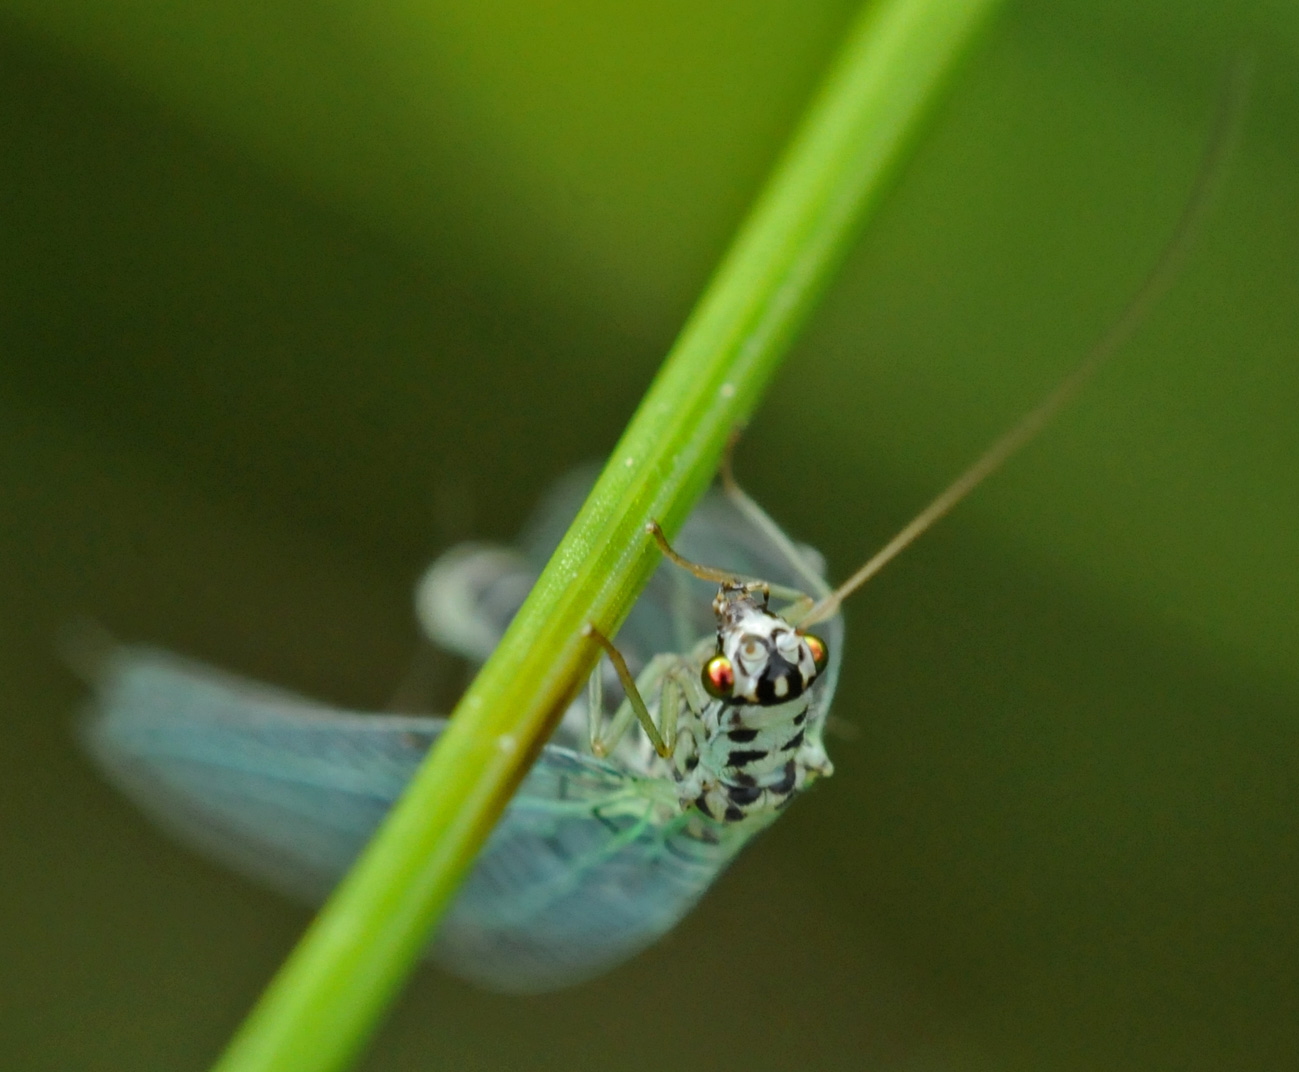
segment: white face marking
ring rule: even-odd
[[[735,700],[752,704],[770,704],[783,702],[805,691],[817,677],[815,661],[806,640],[784,619],[759,605],[753,595],[746,592],[722,588],[715,604],[719,620],[719,644],[723,655],[730,661],[735,679],[732,695]]]

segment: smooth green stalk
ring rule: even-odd
[[[314,922],[218,1063],[219,1072],[310,1072],[341,1068],[360,1050],[414,963],[516,785],[596,661],[598,648],[581,634],[588,620],[613,635],[659,559],[644,524],[656,517],[671,536],[712,477],[728,434],[745,422],[866,213],[879,197],[934,98],[1000,0],[887,0],[868,6],[853,24],[824,85],[638,409],[588,500],[498,647],[458,705],[448,728],[368,848]]]

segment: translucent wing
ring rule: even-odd
[[[637,790],[671,788],[628,778],[626,789],[593,801],[590,796],[592,758],[551,744],[544,751],[523,789],[513,800],[443,924],[434,945],[437,960],[458,974],[493,989],[516,992],[549,990],[598,975],[657,940],[686,914],[753,832],[678,811],[659,807]]]
[[[442,719],[346,713],[145,647],[117,648],[100,675],[98,705],[84,726],[88,747],[110,778],[163,826],[196,849],[288,894],[315,902],[323,898],[355,858],[446,723]],[[431,952],[448,969],[492,989],[519,992],[553,989],[596,975],[650,944],[685,914],[754,831],[677,810],[673,787],[552,741],[519,789],[439,931]],[[573,478],[545,505],[522,554],[475,548],[460,561],[481,567],[454,595],[458,635],[493,644],[511,617],[537,566],[586,492]],[[634,659],[685,647],[711,628],[710,587],[675,569],[658,573],[619,637]],[[714,495],[695,512],[679,542],[685,553],[784,583],[792,572],[780,551],[764,544],[728,503]],[[814,706],[813,721],[823,718],[834,681],[829,673]],[[827,637],[838,656],[837,621]]]
[[[566,825],[569,844],[549,840],[549,802],[557,793],[543,792],[537,779],[558,768],[558,754],[590,761],[586,754],[558,748],[557,741],[579,748],[586,723],[580,700],[560,727],[529,782],[537,797],[516,797],[504,828],[519,833],[485,856],[466,887],[450,922],[473,921],[464,927],[443,927],[443,949],[455,955],[455,970],[472,978],[478,966],[505,955],[504,973],[527,960],[541,977],[558,972],[557,983],[595,974],[650,943],[684,915],[754,831],[722,824],[708,832],[717,844],[697,841],[688,828],[670,834],[644,829],[625,847],[610,851],[624,834],[622,826],[577,822]],[[587,467],[559,481],[525,529],[517,552],[471,544],[451,551],[429,571],[417,600],[429,636],[472,659],[483,659],[499,639],[589,491],[597,470]],[[666,651],[687,651],[716,628],[711,606],[716,587],[666,563],[657,570],[616,637],[635,674],[652,655]],[[694,511],[676,541],[679,551],[695,560],[792,587],[800,587],[800,571],[789,561],[789,552],[753,524],[729,498],[711,491]],[[820,628],[832,658],[817,685],[808,731],[819,733],[833,693],[840,657],[842,626],[838,617]],[[530,925],[506,932],[500,921],[517,905],[532,906],[534,888],[556,898],[544,921],[525,910]],[[820,577],[824,568],[820,554],[800,546],[805,569]],[[580,880],[581,886],[562,898],[555,893]],[[490,922],[475,916],[480,907],[491,915]]]
[[[150,648],[125,646],[112,653],[99,676],[97,704],[83,725],[83,740],[106,774],[156,821],[189,845],[288,894],[314,901],[327,894],[405,786],[417,762],[444,727],[442,719],[347,714]]]
[[[107,775],[157,822],[189,846],[281,891],[312,902],[323,899],[362,848],[446,723],[443,719],[343,713],[149,648],[126,646],[113,654],[104,672],[98,708],[83,728],[88,747]],[[522,992],[555,988],[597,974],[653,941],[685,913],[742,843],[730,830],[681,816],[665,824],[657,822],[653,788],[593,757],[550,745],[518,791],[440,930],[431,953],[451,970],[492,989]]]

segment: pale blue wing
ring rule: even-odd
[[[590,758],[552,745],[543,751],[533,775],[539,779],[515,797],[445,920],[435,942],[435,956],[446,968],[492,989],[513,992],[545,991],[596,976],[641,950],[672,928],[692,907],[754,831],[716,823],[693,814],[677,814],[665,824],[654,822],[645,797],[606,798],[598,807],[558,810],[550,791],[568,778],[565,768]],[[533,791],[551,782],[545,796]]]
[[[438,948],[455,958],[455,971],[499,989],[540,989],[594,975],[649,944],[685,914],[753,832],[690,817],[697,829],[630,831],[624,820],[600,830],[585,821],[565,824],[563,842],[553,839],[554,821],[547,803],[562,794],[554,784],[544,791],[539,780],[562,770],[558,755],[589,761],[590,757],[550,745],[528,784],[536,793],[513,801],[505,829],[511,851],[486,855],[470,879],[451,917]],[[456,616],[485,655],[484,638],[498,639],[582,504],[598,471],[588,466],[560,479],[528,523],[515,554],[470,545],[455,564],[473,563],[456,589]],[[716,587],[667,562],[658,568],[616,637],[635,674],[654,653],[687,650],[717,628],[711,606]],[[785,550],[754,525],[729,498],[714,489],[699,502],[676,541],[679,551],[695,561],[797,588],[800,576]],[[818,733],[834,693],[842,647],[842,620],[838,617],[817,627],[830,648],[830,663],[817,683],[810,722]],[[818,552],[801,546],[797,551],[811,571],[823,576],[824,564]],[[567,720],[555,737],[573,745],[580,740],[569,732],[578,720]],[[474,644],[455,646],[473,659]],[[563,892],[580,882],[579,896]],[[608,681],[606,691],[617,692],[617,681]],[[717,843],[694,836],[702,830]]]
[[[105,664],[97,707],[83,727],[86,744],[107,775],[156,821],[189,846],[283,892],[314,902],[322,900],[356,857],[446,723],[442,719],[344,713],[146,647],[118,648]],[[557,988],[602,972],[655,940],[687,912],[748,835],[685,815],[666,827],[648,821],[652,794],[635,778],[593,757],[549,745],[521,786],[440,929],[432,954],[450,970],[492,989],[523,992]]]
[[[98,682],[99,702],[84,731],[90,749],[111,779],[182,841],[260,881],[313,902],[323,898],[357,855],[445,724],[434,718],[349,714],[146,648],[120,648],[108,660]],[[553,743],[545,748],[490,839],[440,931],[432,952],[448,969],[493,989],[523,992],[556,988],[598,974],[655,940],[685,914],[754,831],[711,822],[698,814],[654,813],[653,802],[672,787],[647,781],[610,763]],[[468,621],[466,654],[484,650],[501,632],[590,486],[589,473],[568,478],[543,506],[517,556],[487,549],[481,570],[457,592],[457,614]],[[712,586],[668,565],[657,572],[617,639],[634,666],[659,651],[683,651],[712,630]],[[684,553],[698,560],[789,585],[797,582],[786,556],[719,494],[701,502],[677,541]],[[812,723],[822,720],[832,692],[841,636],[837,619],[823,626],[833,664],[818,684]]]
[[[419,760],[444,727],[444,719],[348,714],[149,648],[131,646],[114,650],[97,680],[98,700],[82,726],[84,742],[107,775],[157,822],[190,846],[286,893],[312,901],[324,898],[406,785]]]

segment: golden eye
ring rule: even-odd
[[[729,699],[733,692],[735,680],[734,670],[730,661],[726,656],[718,654],[710,658],[704,665],[701,672],[701,682],[707,694],[715,699]]]
[[[812,634],[803,634],[803,639],[807,644],[813,658],[814,664],[818,673],[823,671],[828,662],[828,648],[822,639]]]

